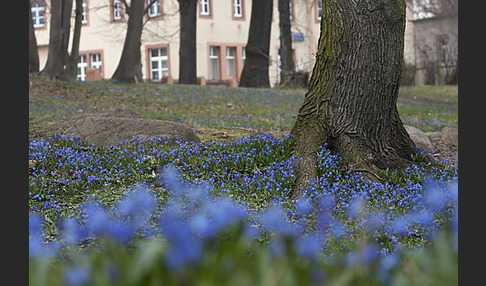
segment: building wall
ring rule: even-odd
[[[197,75],[208,80],[209,72],[209,45],[217,45],[221,47],[221,64],[223,80],[225,76],[225,46],[237,47],[237,71],[238,79],[242,69],[241,52],[247,41],[251,12],[251,0],[244,0],[244,19],[233,19],[233,0],[212,0],[211,17],[198,16],[197,22]],[[118,64],[121,54],[126,31],[126,21],[112,22],[111,0],[87,0],[88,8],[88,23],[82,26],[80,46],[80,53],[91,51],[102,51],[103,59],[103,78],[111,78]],[[174,81],[178,79],[179,63],[179,23],[178,4],[177,0],[161,0],[163,16],[159,18],[149,20],[145,25],[143,30],[141,51],[142,59],[142,72],[145,79],[149,78],[147,62],[147,47],[162,45],[169,47],[169,75]],[[291,29],[293,34],[298,34],[301,41],[292,40],[295,53],[296,69],[311,72],[314,64],[320,30],[320,22],[317,17],[317,0],[292,0],[293,8],[291,12],[293,16]],[[279,81],[278,61],[279,35],[278,0],[274,1],[270,48],[270,64],[269,71],[270,82],[273,87]],[[46,23],[44,28],[36,29],[36,36],[39,47],[40,69],[44,67],[47,57],[47,48],[49,37],[49,14],[47,5],[46,12]],[[413,53],[409,52],[408,44],[413,37],[407,24],[405,52],[406,57],[413,59]],[[49,4],[50,0],[44,0]],[[200,7],[198,4],[198,15]]]

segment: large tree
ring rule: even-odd
[[[406,7],[404,0],[355,1],[351,0],[323,0],[321,28],[315,64],[304,101],[298,112],[298,116],[291,132],[296,139],[296,155],[302,159],[296,181],[293,197],[297,197],[312,180],[317,178],[317,168],[316,155],[323,144],[328,142],[328,147],[343,158],[355,172],[361,172],[370,179],[378,180],[377,171],[389,168],[403,168],[409,164],[412,155],[416,150],[399,117],[396,104],[398,95],[404,44],[405,16]]]
[[[197,73],[196,50],[196,30],[197,10],[198,0],[178,0],[179,4],[180,26],[180,37],[179,60],[179,82],[186,84],[197,84]]]
[[[76,5],[75,12],[75,19],[71,52],[67,59],[65,71],[63,78],[67,80],[72,80],[76,79],[77,73],[77,65],[79,61],[79,50],[81,34],[82,22],[82,0],[75,0]]]
[[[141,75],[141,40],[144,23],[144,16],[148,11],[152,5],[154,5],[157,0],[151,0],[146,6],[145,4],[146,0],[132,0],[129,5],[126,0],[122,0],[124,4],[126,13],[129,16],[127,26],[127,30],[121,57],[117,67],[112,77],[113,80],[132,83],[136,81],[135,78],[140,82],[144,81]]]
[[[293,75],[295,69],[295,65],[292,54],[292,36],[291,32],[290,9],[290,0],[278,0],[279,21],[280,39],[280,47],[279,51],[280,53],[281,67],[280,84],[284,86],[289,84]]]
[[[35,73],[39,72],[39,59],[37,43],[33,25],[32,14],[31,9],[29,4],[28,12],[29,22],[29,73]]]
[[[45,67],[41,73],[45,73],[52,78],[62,78],[64,73],[64,67],[67,63],[69,38],[70,34],[70,26],[73,0],[51,0],[50,9],[50,23],[49,40],[47,61]]]
[[[246,49],[246,60],[241,75],[239,86],[244,87],[270,87],[268,70],[270,61],[269,51],[273,6],[273,0],[259,0],[257,1],[252,1],[251,15],[249,31]]]

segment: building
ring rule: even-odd
[[[197,33],[197,76],[208,84],[225,82],[231,85],[237,85],[245,59],[245,47],[248,36],[251,11],[251,0],[200,0],[198,4]],[[78,65],[78,80],[94,80],[112,77],[121,55],[127,25],[122,0],[83,0],[83,24],[81,33],[80,50],[81,59]],[[142,37],[142,73],[145,80],[157,82],[172,82],[178,80],[179,23],[178,4],[177,0],[158,0],[148,11]],[[311,72],[314,64],[320,30],[321,0],[291,0],[291,26],[296,70]],[[39,51],[40,68],[43,68],[47,60],[49,33],[49,13],[48,8],[49,0],[30,0]],[[274,6],[270,47],[270,64],[269,73],[271,85],[275,86],[279,81],[279,41],[278,8],[277,0],[274,0]],[[405,56],[410,61],[414,61],[413,52],[408,43],[413,43],[413,34],[407,21]]]
[[[437,84],[457,84],[458,37],[458,0],[413,0],[410,4],[411,8],[409,10],[407,22],[409,26],[408,53],[406,62],[414,67],[415,73],[415,84],[420,85],[426,84],[430,85]]]

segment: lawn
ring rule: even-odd
[[[45,125],[55,124],[55,116],[106,110],[113,106],[122,106],[134,115],[149,118],[178,120],[190,124],[204,136],[202,144],[178,142],[174,147],[159,137],[147,143],[121,144],[107,148],[97,148],[71,137],[56,135],[31,139],[29,143],[29,159],[36,162],[29,175],[30,241],[30,280],[42,285],[323,285],[457,285],[457,169],[428,163],[423,152],[414,158],[415,164],[401,172],[387,170],[379,174],[385,182],[369,182],[343,165],[338,157],[323,146],[318,156],[319,177],[298,201],[287,199],[295,178],[298,162],[293,153],[295,141],[287,134],[305,91],[289,89],[250,89],[144,84],[132,85],[114,84],[107,81],[92,83],[61,83],[34,80],[29,97],[30,119],[47,118]],[[453,115],[440,117],[442,110],[433,112],[424,104],[415,120],[431,129],[458,123]],[[429,88],[407,89],[403,97],[434,104],[431,108],[451,104],[450,94],[443,98]],[[207,130],[224,130],[237,138],[227,141],[214,141]],[[413,114],[412,103],[404,103],[408,113]],[[259,135],[250,135],[246,130],[256,130]],[[448,106],[443,109],[454,114]]]

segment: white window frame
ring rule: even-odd
[[[242,1],[244,0],[233,0],[234,13],[233,16],[237,18],[242,18],[243,16],[243,6]],[[239,14],[238,12],[239,9]]]
[[[317,6],[317,19],[320,20],[321,20],[322,16],[322,0],[316,0]]]
[[[242,47],[242,61],[243,65],[244,65],[246,58],[246,47]]]
[[[87,4],[87,0],[82,0],[82,24],[87,24],[88,22],[87,15],[87,11],[88,7]]]
[[[226,77],[229,78],[236,78],[236,58],[237,48],[233,46],[230,46],[226,47]],[[232,71],[233,75],[230,75],[229,73],[230,71],[228,62],[230,61],[233,61],[233,67]],[[232,56],[228,55],[230,54],[229,51],[232,50],[234,51],[234,55]]]
[[[210,0],[200,0],[200,15],[205,16],[210,16]]]
[[[121,6],[122,4],[120,0],[113,0],[112,5],[113,3],[113,20],[117,21],[122,19],[122,10]]]
[[[80,60],[77,65],[78,70],[79,68],[77,75],[77,80],[84,81],[88,80],[87,79],[87,73],[86,73],[88,66],[88,55],[86,54],[80,54]]]
[[[94,69],[98,69],[101,70],[102,68],[102,60],[101,53],[91,53],[89,54],[90,60],[90,68]],[[97,56],[97,60],[96,58]],[[94,59],[96,60],[93,60]]]
[[[45,3],[43,2],[35,2],[31,3],[31,11],[33,23],[33,27],[36,28],[43,28],[45,25]],[[41,19],[43,19],[43,23],[40,22]]]
[[[161,15],[160,6],[160,0],[156,0],[155,3],[152,4],[148,10],[147,14],[149,18],[153,18],[158,17]],[[150,4],[152,0],[147,0],[147,4]]]
[[[221,80],[222,75],[221,74],[221,48],[218,46],[210,46],[209,61],[210,59],[210,69],[209,80]],[[212,64],[211,61],[213,60],[217,60],[218,72],[217,74],[218,78],[216,79],[211,77],[212,73],[211,66],[212,68]],[[217,49],[220,52],[217,54],[216,55],[214,51]]]
[[[149,76],[151,81],[160,81],[164,78],[167,78],[169,75],[169,66],[168,47],[163,46],[165,47],[150,48],[148,49],[149,57],[149,69],[150,73]],[[157,68],[153,69],[152,62],[157,62]],[[157,50],[157,56],[152,56],[152,52],[153,50]],[[162,63],[164,60],[167,64],[167,67],[165,68],[162,67]],[[155,71],[158,75],[158,79],[154,79],[153,74]],[[165,54],[163,57],[161,51],[163,49],[165,50]]]
[[[292,4],[293,0],[289,0],[289,15],[290,21],[293,21],[293,6]]]

